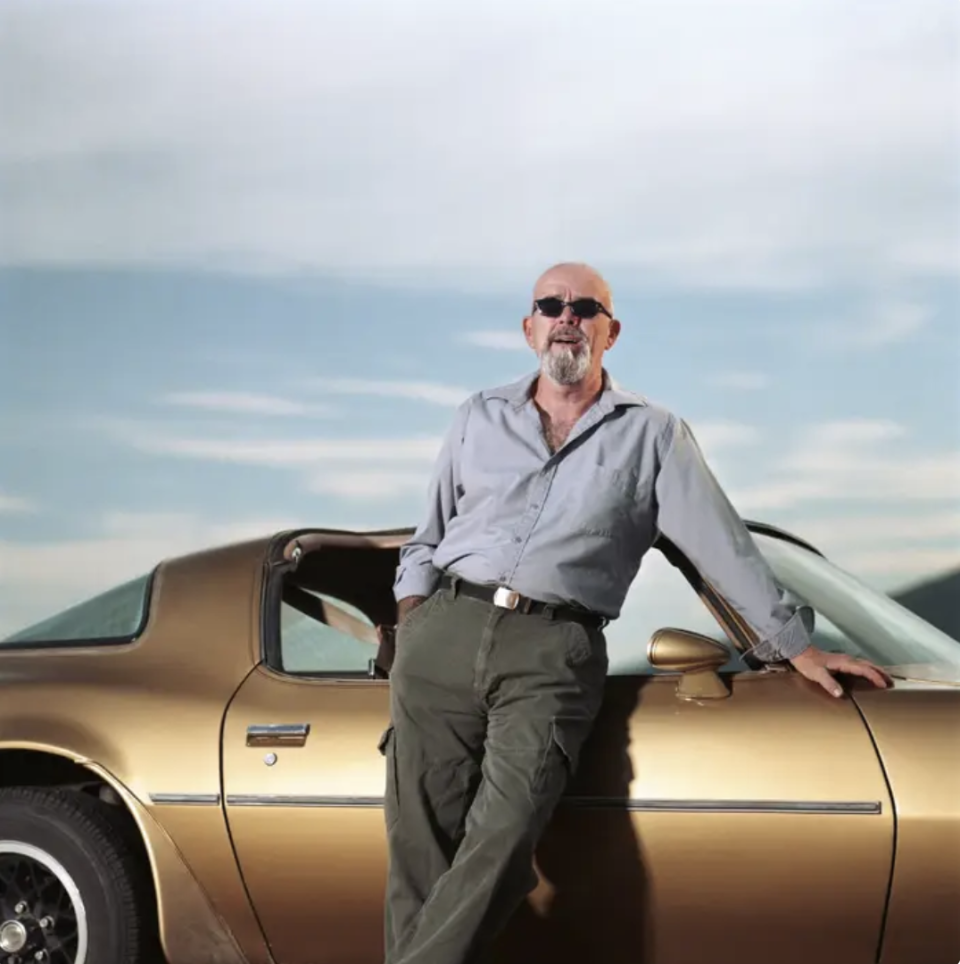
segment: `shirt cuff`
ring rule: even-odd
[[[398,567],[394,586],[394,596],[396,601],[411,596],[419,596],[428,597],[434,593],[440,581],[440,572],[429,563]]]
[[[776,634],[750,648],[747,653],[764,662],[770,662],[793,659],[812,645],[805,620],[810,621],[809,616],[804,611],[810,607],[801,606]]]

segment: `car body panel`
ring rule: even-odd
[[[897,805],[897,844],[889,908],[880,964],[941,964],[944,946],[953,948],[950,961],[960,960],[960,687],[899,680],[892,691],[875,691],[859,685],[854,695],[874,738]]]
[[[162,564],[153,581],[148,621],[137,641],[126,644],[29,649],[0,646],[0,683],[6,683],[0,720],[0,748],[27,748],[57,753],[81,763],[97,764],[156,825],[143,835],[154,873],[163,883],[159,890],[161,939],[172,962],[211,961],[223,954],[222,942],[210,928],[205,950],[195,937],[189,939],[190,954],[185,958],[184,935],[193,929],[177,893],[184,893],[181,874],[160,871],[174,866],[154,848],[158,840],[167,839],[237,941],[250,964],[266,964],[269,957],[234,858],[220,802],[220,733],[225,706],[254,664],[259,648],[259,606],[263,567],[269,540],[256,541],[194,554]],[[166,794],[213,800],[211,806],[154,803]],[[201,905],[196,904],[199,922],[206,919]]]
[[[609,678],[604,708],[584,752],[582,766],[539,852],[540,887],[502,940],[497,960],[521,963],[540,953],[556,963],[582,961],[587,950],[606,942],[601,957],[608,964],[629,960],[643,947],[648,964],[704,959],[716,950],[716,929],[723,928],[725,951],[740,964],[803,964],[812,959],[841,959],[847,964],[873,964],[885,906],[893,847],[893,813],[887,787],[866,729],[852,702],[834,700],[792,674],[747,674],[734,681],[728,700],[693,702],[677,699],[675,679]],[[275,957],[280,964],[363,964],[382,955],[382,904],[387,859],[381,809],[385,772],[376,746],[389,718],[388,687],[383,681],[294,681],[259,669],[246,680],[231,705],[224,729],[224,782],[228,819],[244,877]],[[310,724],[303,746],[246,746],[247,727],[265,724]],[[629,894],[643,893],[644,906],[615,904],[626,883]],[[812,804],[812,812],[790,812],[793,807]],[[690,927],[690,909],[696,908],[698,927]]]
[[[730,699],[694,702],[677,699],[675,679],[610,678],[596,736],[585,749],[583,767],[568,792],[574,799],[586,795],[614,800],[627,794],[636,811],[609,815],[562,808],[539,850],[545,875],[560,896],[553,917],[549,960],[631,962],[641,946],[645,963],[662,964],[721,959],[744,964],[802,964],[811,960],[874,962],[892,856],[893,816],[886,785],[861,721],[849,701],[835,701],[793,674],[761,673],[732,678]],[[644,895],[643,908],[616,907],[621,881]],[[842,812],[845,804],[860,804],[864,812]],[[815,805],[807,812],[789,812],[795,804]],[[552,852],[556,869],[552,874],[547,863]],[[615,927],[595,926],[612,917]]]

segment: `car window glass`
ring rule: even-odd
[[[766,535],[757,535],[756,541],[779,581],[796,597],[808,603],[816,614],[813,640],[819,647],[868,659],[882,666],[920,668],[929,676],[951,681],[960,677],[960,646],[957,641],[899,604],[889,596],[870,587],[849,573],[809,550]]]
[[[377,654],[376,645],[370,642],[370,637],[359,639],[356,633],[335,627],[301,611],[284,600],[281,604],[280,635],[282,670],[292,674],[310,674],[331,673],[349,675],[368,672],[369,661]],[[309,593],[314,599],[332,604],[372,632],[373,624],[363,613],[343,601],[324,594]]]
[[[733,646],[723,629],[680,571],[670,564],[659,550],[651,550],[644,558],[639,572],[629,590],[619,618],[608,625],[605,631],[608,644],[609,676],[659,673],[650,665],[646,653],[648,642],[656,630],[664,628],[682,629],[699,633],[722,643],[731,650],[731,661],[724,669],[745,669],[738,657],[733,655]]]
[[[0,646],[4,643],[105,641],[134,639],[143,628],[147,613],[152,574],[148,573],[76,604],[42,621],[21,630],[0,640]]]

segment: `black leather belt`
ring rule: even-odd
[[[476,584],[467,581],[458,576],[445,573],[441,576],[440,587],[446,589],[452,589],[457,593],[488,602],[506,609],[526,614],[542,614],[555,619],[576,621],[586,626],[599,629],[604,628],[609,622],[608,618],[597,613],[565,605],[550,604],[532,599],[506,587]]]

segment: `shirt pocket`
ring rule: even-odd
[[[639,507],[637,497],[638,475],[633,470],[592,463],[577,467],[564,488],[563,499],[563,517],[572,530],[588,534],[613,537],[636,522]]]

